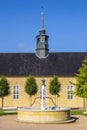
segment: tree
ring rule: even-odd
[[[10,93],[9,90],[9,84],[5,76],[1,76],[0,79],[0,96],[2,99],[2,109],[4,105],[4,96],[6,96]]]
[[[86,110],[87,106],[87,56],[82,62],[82,64],[78,71],[78,73],[76,75],[76,83],[71,83],[73,84],[77,87],[76,88],[75,94],[79,97],[80,97],[84,99],[83,105],[83,109],[84,107]]]
[[[53,76],[53,78],[50,82],[49,89],[50,94],[55,95],[55,103],[56,101],[56,97],[60,96],[59,95],[59,93],[61,85],[59,81],[58,82],[58,77],[57,76]]]
[[[37,92],[37,85],[35,79],[33,75],[31,75],[27,78],[25,86],[25,91],[30,97],[30,107],[32,103],[32,96],[36,94]]]

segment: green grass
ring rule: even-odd
[[[0,116],[7,115],[16,115],[17,113],[18,112],[10,111],[6,111],[0,110]]]
[[[83,115],[83,111],[81,110],[71,110],[70,113],[72,115]]]
[[[71,110],[70,113],[72,115],[86,115],[87,116],[86,114],[83,114],[83,110]]]

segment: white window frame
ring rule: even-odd
[[[69,100],[73,100],[73,91],[74,87],[72,85],[68,85],[70,86],[67,86],[67,99]]]
[[[20,89],[19,85],[14,85],[13,88],[13,93],[12,97],[13,95],[13,100],[19,100],[19,89]]]

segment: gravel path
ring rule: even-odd
[[[73,116],[77,118],[76,122],[72,123],[64,124],[33,124],[17,122],[16,119],[17,119],[17,115],[9,115],[5,116],[0,116],[0,130],[87,130],[87,116]]]

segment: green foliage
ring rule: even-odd
[[[59,80],[58,82],[58,77],[56,76],[55,75],[51,81],[50,80],[49,90],[50,94],[54,95],[58,95],[59,91],[60,91],[60,87],[61,87]]]
[[[78,71],[78,74],[76,74],[76,95],[80,97],[87,97],[87,58],[84,58],[86,59],[82,61],[82,64]]]
[[[74,93],[79,97],[83,98],[84,99],[83,102],[83,109],[86,109],[87,107],[87,56],[82,62],[82,64],[78,71],[78,74],[76,74],[76,83],[72,83],[72,82],[70,83],[76,86],[76,91]]]
[[[36,94],[37,92],[37,86],[34,76],[30,75],[27,79],[26,81],[25,88],[25,92],[31,96]]]
[[[3,97],[9,94],[9,84],[5,76],[1,76],[0,79],[0,97]]]
[[[9,84],[5,76],[1,76],[0,79],[0,96],[2,99],[2,107],[3,109],[4,101],[4,96],[7,96],[9,93]]]

